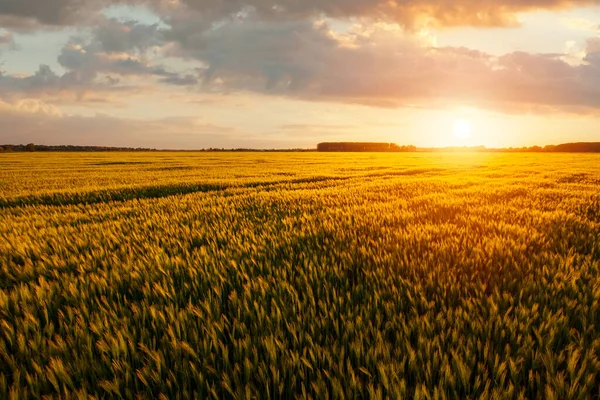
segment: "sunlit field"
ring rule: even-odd
[[[0,155],[0,398],[24,399],[43,396],[93,398],[383,398],[586,399],[600,397],[600,156],[579,154],[467,154],[428,153],[398,154],[246,153],[17,153]]]

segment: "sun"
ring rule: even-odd
[[[471,135],[472,129],[472,125],[470,121],[466,119],[456,119],[453,124],[453,133],[456,138],[463,140],[468,139]]]

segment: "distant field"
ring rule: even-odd
[[[600,397],[600,155],[569,154],[169,153],[0,153],[0,398],[22,399],[43,396],[113,398],[339,398],[507,398],[584,399]]]

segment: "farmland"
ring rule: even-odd
[[[495,398],[587,399],[600,397],[600,156],[576,154],[511,154],[123,153],[8,154],[0,154],[0,398],[60,397],[131,398]]]

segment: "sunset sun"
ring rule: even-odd
[[[472,125],[470,121],[466,119],[456,119],[453,123],[453,133],[454,137],[461,140],[465,140],[471,137],[472,129]]]

